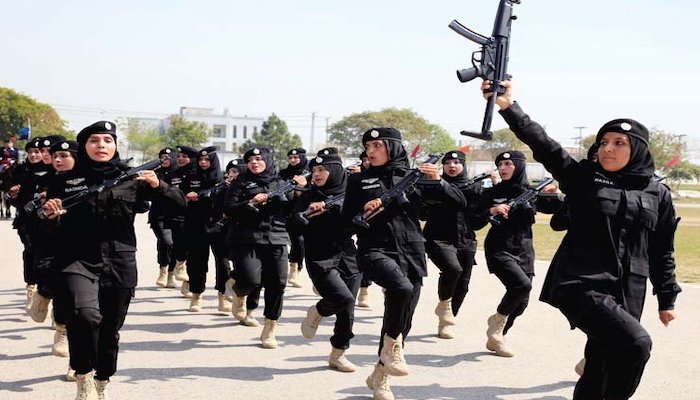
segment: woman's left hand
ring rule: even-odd
[[[148,183],[152,188],[156,188],[160,185],[160,181],[158,177],[154,171],[150,170],[143,170],[136,178],[137,181],[144,181]]]
[[[302,175],[298,175],[293,177],[293,181],[295,182],[297,187],[300,188],[306,187],[307,183],[307,178]]]
[[[187,201],[197,201],[199,198],[197,192],[188,192],[185,197]]]
[[[418,169],[425,175],[427,179],[432,180],[440,180],[439,169],[438,165],[428,163],[424,163],[419,166]]]
[[[672,320],[676,319],[676,314],[675,310],[661,310],[663,311],[659,311],[659,318],[663,325],[667,327]]]

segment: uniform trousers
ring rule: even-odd
[[[19,226],[17,232],[24,247],[22,255],[23,257],[23,272],[24,280],[27,285],[32,285],[36,284],[35,269],[35,258],[33,250],[33,239],[31,233],[28,228],[24,226]]]
[[[512,327],[515,319],[522,314],[528,305],[534,274],[525,272],[516,259],[506,253],[502,252],[489,257],[489,265],[492,271],[503,284],[506,288],[506,292],[497,308],[499,314],[508,316],[506,324],[504,328],[504,335]]]
[[[157,242],[157,260],[159,267],[168,266],[168,271],[173,271],[175,266],[175,261],[173,245],[173,235],[172,231],[169,227],[165,227],[165,221],[161,220],[156,220],[150,224],[151,228],[156,236]]]
[[[426,250],[429,257],[440,270],[440,276],[438,282],[438,292],[439,300],[443,301],[451,298],[452,312],[456,316],[461,306],[468,291],[474,263],[475,252],[467,249],[459,249],[455,247],[448,242],[442,241],[428,241],[426,244]]]
[[[236,282],[234,286],[234,290],[238,296],[249,296],[258,297],[262,286],[265,290],[265,300],[264,315],[266,319],[277,320],[281,315],[283,304],[283,298],[288,276],[288,261],[287,246],[285,245],[236,243],[233,250],[233,261],[236,268]],[[251,309],[257,308],[257,301],[254,307],[247,307]]]
[[[229,277],[230,277],[231,271],[229,256],[229,251],[226,245],[225,236],[223,232],[208,233],[211,247],[215,262],[215,288],[218,292],[223,294],[225,291],[225,284]]]
[[[68,311],[66,321],[69,345],[70,365],[78,374],[84,374],[96,369],[96,379],[103,380],[108,380],[116,371],[119,346],[119,331],[124,323],[130,302],[134,294],[134,288],[100,287],[98,277],[91,278],[79,274],[67,273],[62,275],[63,281],[63,290],[59,296],[66,306]]]
[[[352,331],[354,320],[354,314],[355,300],[360,287],[361,277],[360,273],[349,274],[343,270],[342,265],[341,268],[333,268],[328,270],[311,272],[310,268],[308,269],[312,282],[322,298],[316,303],[316,307],[319,314],[325,317],[335,315],[336,319],[334,330],[334,334],[331,336],[330,341],[333,347],[339,349],[348,349],[350,341],[354,336]]]
[[[304,240],[303,235],[297,235],[289,234],[290,239],[289,262],[298,264],[298,269],[301,270],[302,269],[305,255]]]
[[[187,258],[186,269],[189,276],[189,288],[190,292],[200,294],[204,292],[206,285],[206,278],[208,270],[208,265],[210,250],[210,235],[207,235],[204,226],[195,226],[193,223],[192,226],[187,225],[187,230],[188,238],[187,243]]]
[[[188,247],[187,245],[188,239],[187,234],[185,230],[185,223],[180,221],[169,221],[168,226],[170,227],[173,240],[173,255],[176,261],[187,261],[187,251]]]
[[[381,336],[383,338],[385,334],[395,339],[402,333],[405,340],[412,326],[412,320],[420,295],[422,284],[422,278],[417,276],[411,276],[400,266],[398,254],[394,252],[370,250],[358,253],[357,259],[358,265],[365,276],[372,281],[385,289],[384,314]],[[383,346],[383,340],[380,339],[379,354]]]

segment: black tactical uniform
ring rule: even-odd
[[[309,162],[306,157],[306,150],[303,148],[296,148],[288,150],[287,157],[294,155],[299,156],[300,162],[295,165],[288,165],[286,168],[279,171],[279,177],[287,181],[291,179],[295,176],[302,175],[309,171]],[[289,262],[297,264],[298,271],[302,269],[305,255],[304,253],[305,249],[303,236],[299,234],[290,233],[290,241]]]
[[[654,165],[648,147],[648,130],[636,121],[627,119],[610,121],[601,128],[595,141],[599,144],[605,132],[625,133],[630,141],[631,153],[629,163],[617,172],[608,172],[599,165],[585,160],[577,162],[515,103],[501,113],[517,136],[533,150],[534,157],[546,167],[559,182],[569,204],[570,227],[550,266],[540,299],[560,309],[572,325],[587,333],[586,366],[574,392],[574,399],[629,399],[638,386],[646,363],[650,356],[651,340],[647,332],[639,323],[646,291],[646,278],[650,279],[658,299],[659,311],[672,310],[677,295],[681,290],[676,282],[673,240],[677,222],[669,189],[653,178]]]
[[[244,155],[245,163],[253,156],[262,156],[267,168],[259,174],[254,174],[249,168],[234,181],[225,196],[224,210],[230,221],[230,227],[227,241],[232,249],[233,263],[236,269],[234,291],[238,297],[248,296],[255,293],[262,286],[265,290],[265,318],[274,321],[279,319],[283,306],[283,296],[287,280],[287,268],[288,258],[287,249],[289,238],[285,226],[286,218],[289,212],[289,198],[283,197],[269,198],[266,204],[258,205],[256,212],[248,204],[257,193],[268,193],[285,182],[278,177],[271,151],[265,148],[255,148],[247,151]],[[249,302],[247,306],[248,310],[257,308],[257,300],[254,305]]]
[[[175,266],[175,261],[173,245],[173,235],[171,227],[167,224],[169,207],[163,204],[158,199],[154,199],[150,207],[148,218],[148,222],[156,237],[157,241],[157,260],[159,267],[167,266],[169,272],[172,272]],[[171,182],[171,179],[177,167],[176,163],[175,152],[172,148],[164,148],[159,151],[159,158],[167,157],[170,161],[170,166],[166,168],[162,166],[156,172],[159,178],[165,182]]]
[[[440,302],[451,299],[452,314],[456,316],[468,290],[477,245],[476,236],[469,222],[470,215],[483,190],[482,182],[470,182],[466,175],[466,166],[462,173],[454,178],[443,172],[442,179],[432,188],[423,184],[419,186],[422,190],[424,201],[421,211],[421,216],[426,222],[423,232],[426,239],[426,249],[429,257],[441,271],[438,283],[438,294]],[[457,160],[464,166],[465,154],[460,151],[449,151],[442,159],[443,164],[451,160]]]
[[[342,202],[319,215],[308,219],[309,223],[305,225],[294,218],[289,219],[292,231],[303,234],[306,251],[307,269],[314,286],[322,298],[315,305],[317,312],[323,317],[336,315],[335,330],[329,341],[335,349],[347,349],[353,336],[352,329],[354,318],[354,306],[361,279],[356,260],[356,249],[349,230],[344,229],[341,211]],[[310,167],[323,166],[329,173],[328,181],[321,187],[312,185],[309,191],[303,193],[296,201],[294,214],[306,211],[310,203],[328,201],[332,198],[345,195],[347,175],[341,159],[337,154],[324,154],[319,151],[319,155],[310,161]]]
[[[94,369],[98,380],[108,380],[116,371],[119,331],[124,322],[129,304],[137,284],[136,249],[136,239],[133,224],[136,209],[140,207],[142,199],[160,197],[169,199],[174,206],[185,207],[184,194],[162,181],[156,189],[143,182],[131,181],[112,190],[101,192],[87,201],[69,209],[67,213],[55,220],[46,222],[55,230],[55,239],[58,244],[53,268],[61,271],[63,282],[61,297],[69,310],[67,322],[71,367],[79,374],[86,374]],[[78,135],[78,161],[76,169],[55,179],[48,191],[48,198],[64,198],[122,174],[123,168],[117,153],[110,162],[95,162],[87,156],[85,145],[90,135],[109,133],[116,139],[115,124],[105,121],[100,121],[82,130]]]

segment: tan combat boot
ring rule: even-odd
[[[396,339],[391,338],[388,334],[385,334],[383,340],[383,346],[380,355],[380,360],[384,366],[384,372],[389,375],[398,376],[403,376],[408,375],[409,371],[404,357],[403,346],[403,337],[400,333]]]
[[[52,346],[52,354],[59,357],[69,357],[69,350],[68,343],[66,326],[61,324],[56,324],[56,329],[54,333],[53,345]]]
[[[75,382],[76,380],[76,375],[75,370],[73,370],[69,365],[68,370],[65,376],[65,380],[68,382]]]
[[[168,267],[166,266],[161,266],[159,271],[159,275],[156,281],[156,285],[162,287],[166,287],[168,279]]]
[[[298,288],[302,287],[302,286],[299,281],[299,275],[298,264],[296,263],[291,263],[290,261],[289,265],[288,284],[291,286]]]
[[[200,312],[202,309],[202,294],[200,293],[193,293],[189,309],[190,312]]]
[[[37,291],[33,296],[31,304],[30,313],[31,318],[36,322],[41,323],[45,321],[49,308],[51,300],[43,296]]]
[[[307,315],[305,319],[302,323],[301,328],[302,333],[305,338],[310,339],[314,337],[318,328],[320,322],[323,317],[317,310],[316,306],[312,304],[307,311]]]
[[[272,349],[276,348],[278,344],[276,339],[275,334],[277,324],[277,320],[265,319],[265,324],[263,330],[261,334],[262,347],[268,349]]]
[[[385,372],[383,367],[379,361],[375,366],[370,376],[366,379],[366,383],[369,389],[373,391],[373,400],[394,400],[394,396],[391,390],[388,380],[388,376]]]
[[[586,359],[584,358],[582,358],[575,366],[575,372],[580,376],[582,376],[584,372],[585,368]]]
[[[36,291],[36,285],[26,285],[26,299],[25,312],[30,313],[32,307],[33,297]]]
[[[97,396],[98,400],[109,400],[108,392],[107,392],[106,388],[110,381],[108,380],[103,380],[95,379],[95,384],[98,397]]]
[[[438,332],[438,337],[445,339],[451,339],[455,337],[454,330],[453,332],[452,326],[455,325],[455,321],[454,316],[451,305],[451,298],[439,302],[435,310],[435,314],[439,317]]]
[[[85,374],[76,374],[77,391],[76,400],[98,400],[97,390],[96,389],[94,377],[95,372],[92,371]]]
[[[358,296],[358,301],[357,306],[359,307],[366,308],[370,307],[369,300],[369,295],[368,288],[366,287],[361,287]]]
[[[233,298],[231,314],[237,319],[242,322],[246,317],[247,310],[246,309],[246,304],[247,296],[238,296],[234,291]]]
[[[176,261],[176,264],[174,270],[175,275],[175,279],[181,281],[189,281],[189,277],[187,272],[186,270],[185,261]]]
[[[260,325],[256,318],[254,318],[253,313],[254,310],[247,310],[245,319],[239,322],[243,325],[251,327],[256,327]]]
[[[189,289],[189,281],[183,281],[182,283],[181,290],[180,290],[182,295],[186,298],[191,298],[192,296],[192,294]]]
[[[233,286],[235,285],[235,281],[233,278],[229,278],[225,283],[225,290],[224,294],[227,300],[231,302],[233,301]]]
[[[218,311],[222,313],[226,314],[232,311],[232,305],[231,301],[228,300],[223,293],[218,292]]]
[[[167,276],[166,288],[176,288],[177,286],[174,272],[169,272],[168,271]]]
[[[333,347],[329,357],[328,363],[330,368],[337,370],[341,372],[356,372],[356,366],[344,356],[345,350]]]
[[[504,357],[513,357],[515,353],[506,346],[503,332],[508,316],[497,313],[488,318],[487,339],[486,346],[488,350],[493,351],[499,356]]]

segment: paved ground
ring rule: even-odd
[[[382,307],[380,288],[371,286],[372,309],[356,309],[355,338],[348,352],[349,359],[359,366],[359,372],[347,374],[328,370],[326,361],[330,348],[331,320],[326,318],[314,340],[303,339],[299,328],[307,307],[315,301],[307,274],[303,274],[305,288],[288,289],[278,334],[279,349],[267,350],[259,347],[260,328],[241,327],[229,316],[217,314],[214,289],[207,289],[203,313],[186,312],[189,303],[179,296],[179,290],[154,288],[156,274],[154,240],[142,217],[137,223],[139,246],[140,283],[122,334],[119,369],[109,385],[113,399],[290,399],[370,399],[372,394],[363,384],[375,361]],[[437,321],[433,311],[437,298],[436,290],[437,272],[432,265],[414,321],[414,328],[407,342],[406,353],[411,372],[409,376],[390,380],[397,399],[570,400],[576,379],[573,366],[581,358],[584,337],[579,331],[570,331],[563,315],[535,299],[524,316],[518,320],[509,341],[518,354],[511,360],[494,356],[484,349],[486,319],[493,311],[504,290],[496,278],[486,273],[481,256],[463,311],[458,317],[457,339],[441,340],[436,337]],[[20,242],[6,219],[0,222],[0,266],[3,278],[0,282],[0,399],[73,399],[76,385],[62,381],[68,360],[49,355],[53,332],[48,324],[35,324],[24,312],[24,289],[20,262]],[[686,285],[678,303],[679,319],[669,328],[663,328],[656,318],[656,301],[650,296],[643,321],[655,340],[652,357],[635,400],[700,399],[700,354],[698,336],[700,329],[700,288]],[[534,293],[538,294],[547,263],[539,263]],[[208,280],[213,283],[213,271]]]

